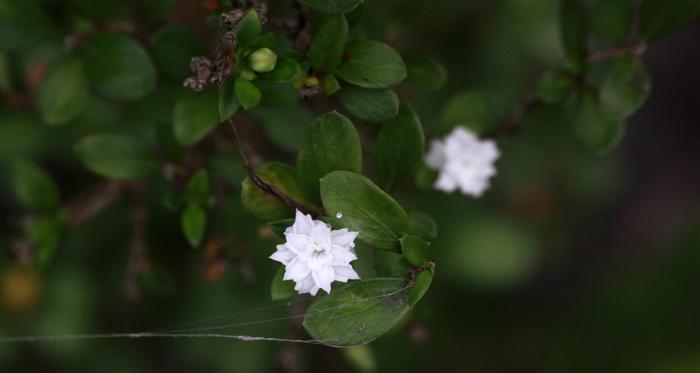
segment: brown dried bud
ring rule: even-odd
[[[205,57],[192,57],[190,66],[193,73],[194,73],[198,80],[202,81],[206,81],[209,77],[211,75],[212,65],[211,61]]]
[[[226,13],[222,13],[219,19],[219,27],[225,27],[232,28],[240,22],[244,15],[243,11],[239,9],[235,9],[231,11]]]
[[[227,31],[223,36],[222,40],[222,44],[224,47],[231,48],[235,47],[237,39],[236,36],[237,32],[235,31]]]

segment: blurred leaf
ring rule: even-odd
[[[415,175],[415,185],[419,188],[425,190],[432,190],[434,184],[439,176],[438,171],[430,168],[424,163],[420,163],[417,168]]]
[[[77,59],[58,65],[44,81],[38,92],[37,101],[38,108],[45,122],[52,126],[56,126],[65,124],[77,118],[85,108],[90,96],[89,85],[84,73],[82,61]]]
[[[607,119],[602,113],[598,97],[595,91],[591,89],[586,89],[580,93],[576,99],[576,106],[573,124],[575,133],[582,142],[593,150],[599,153],[606,153],[617,145],[620,141],[624,133],[624,122]]]
[[[285,268],[281,266],[277,271],[271,283],[270,292],[272,301],[276,301],[288,299],[296,295],[296,291],[294,290],[295,284],[294,282],[290,280],[284,281],[283,279],[285,271]]]
[[[43,41],[49,38],[51,29],[50,21],[42,11],[37,1],[31,0],[2,0],[0,3],[0,50],[10,50],[30,47],[36,43]]]
[[[377,367],[376,359],[368,345],[360,345],[347,348],[341,350],[347,361],[356,369],[360,372],[368,373],[376,371]]]
[[[425,142],[422,128],[419,118],[409,105],[404,104],[395,118],[383,126],[379,134],[377,142],[376,159],[377,170],[382,188],[388,191],[392,191],[412,176],[422,159],[425,146]]]
[[[266,48],[273,49],[278,45],[279,41],[277,37],[274,33],[268,33],[263,35],[258,36],[251,40],[248,46],[250,48]]]
[[[591,6],[590,13],[591,27],[594,32],[607,39],[614,42],[622,42],[630,32],[634,14],[634,0],[595,0]]]
[[[409,215],[410,224],[412,233],[426,240],[433,240],[437,238],[438,234],[438,229],[437,224],[434,219],[430,216],[426,214],[417,212],[410,212]]]
[[[640,62],[631,56],[627,56],[613,61],[605,79],[600,89],[600,102],[602,113],[607,119],[623,121],[639,109],[649,96],[651,90],[649,77]]]
[[[329,14],[338,15],[350,12],[360,5],[365,0],[300,0],[300,3],[307,5],[312,8],[316,9]]]
[[[379,123],[387,121],[395,117],[399,111],[399,102],[398,98],[394,92],[388,89],[368,89],[350,85],[346,85],[338,92],[338,97],[343,107],[356,117],[362,120],[372,123]]]
[[[150,20],[157,23],[166,21],[170,14],[172,13],[176,0],[145,0],[145,7],[146,13]]]
[[[700,0],[677,0],[673,1],[661,0],[644,0],[641,7],[640,24],[640,29],[641,37],[647,39],[654,39],[666,36],[680,29],[692,21],[697,15],[700,10]]]
[[[21,160],[13,162],[12,171],[12,183],[15,195],[21,205],[28,209],[41,211],[50,210],[58,207],[59,199],[59,193],[58,188],[50,175],[29,161]]]
[[[114,179],[125,180],[144,177],[157,170],[159,164],[149,149],[143,144],[129,137],[112,134],[102,134],[85,137],[75,145],[75,151],[78,157],[87,168],[99,175]]]
[[[158,67],[163,74],[169,78],[175,80],[183,80],[191,73],[190,68],[190,61],[192,57],[200,55],[204,52],[203,44],[199,39],[196,33],[187,27],[172,24],[164,27],[154,34],[152,38],[152,53]]]
[[[400,251],[398,243],[399,238],[410,230],[408,216],[399,204],[390,196],[380,189],[364,176],[348,171],[334,171],[321,179],[321,197],[327,215],[333,217],[341,212],[342,218],[337,221],[342,226],[359,233],[359,239],[373,247],[395,251]]]
[[[90,80],[103,94],[116,99],[133,100],[142,98],[150,93],[155,88],[156,80],[156,70],[149,56],[143,47],[135,40],[123,34],[108,32],[103,32],[90,37],[83,47],[85,52],[85,69]]]
[[[260,89],[256,85],[249,81],[238,77],[235,81],[235,94],[237,99],[240,104],[244,109],[248,109],[253,108],[259,105],[262,97]]]
[[[312,65],[315,70],[322,71],[329,71],[337,67],[341,64],[348,34],[348,23],[343,15],[332,17],[325,21],[318,29],[314,35],[308,54]]]
[[[203,208],[199,204],[193,203],[189,203],[181,215],[181,224],[183,233],[189,243],[193,248],[197,248],[201,243],[206,225],[206,214]]]
[[[537,84],[536,90],[539,99],[548,104],[558,104],[563,102],[574,87],[575,82],[567,72],[561,69],[552,69],[544,72],[540,77]]]
[[[274,221],[292,217],[294,213],[293,209],[282,202],[275,196],[261,190],[258,187],[248,176],[242,183],[241,200],[242,204],[248,211],[259,219],[265,221]],[[280,192],[300,203],[310,207],[313,205],[307,201],[295,169],[278,162],[267,162],[257,167],[255,170],[256,175],[265,182],[273,187]]]
[[[313,115],[307,108],[296,103],[289,104],[262,106],[255,108],[252,112],[254,118],[262,123],[264,132],[268,139],[285,151],[291,152],[295,152],[299,149],[308,126],[314,119]]]
[[[272,72],[265,74],[265,77],[271,81],[277,83],[287,83],[295,80],[302,76],[303,73],[298,63],[291,59],[282,57],[277,60],[277,64],[275,68]]]
[[[340,347],[360,345],[368,343],[384,334],[400,320],[409,309],[404,289],[405,281],[401,278],[371,278],[351,282],[343,285],[334,290],[328,295],[318,298],[308,309],[303,323],[304,327],[315,340],[327,345]]]
[[[440,132],[448,132],[455,126],[461,124],[466,126],[477,135],[482,135],[492,128],[498,119],[500,115],[498,108],[492,97],[482,92],[476,91],[467,91],[452,97],[445,105],[442,110],[440,117],[441,121]]]
[[[327,74],[323,80],[323,90],[325,95],[330,96],[331,96],[338,92],[341,88],[339,81],[335,78],[335,76],[331,74]]]
[[[164,121],[159,121],[156,125],[156,134],[160,150],[164,153],[167,158],[172,161],[179,161],[183,157],[184,149],[174,136],[173,127],[171,123]]]
[[[56,141],[55,134],[51,134],[49,129],[35,116],[27,113],[13,112],[6,112],[0,111],[0,160],[12,159],[19,156],[29,156],[38,154],[45,149],[50,139]]]
[[[362,151],[359,137],[355,128],[350,120],[337,112],[332,112],[320,116],[312,124],[305,134],[297,159],[297,171],[302,182],[312,195],[317,196],[319,188],[319,180],[332,171],[343,170],[361,172],[362,168]]]
[[[209,178],[207,173],[205,169],[202,169],[193,176],[188,181],[185,188],[188,197],[197,199],[200,203],[205,202],[209,195]]]
[[[384,88],[399,84],[405,79],[407,74],[405,65],[401,57],[394,49],[383,43],[371,40],[359,40],[349,42],[346,47],[345,54],[345,60],[339,67],[335,69],[334,74],[347,82],[365,88]]]
[[[430,90],[437,90],[443,87],[447,81],[448,75],[447,71],[443,65],[433,58],[425,56],[419,56],[406,59],[407,77],[405,83],[412,85],[421,89]]]
[[[409,235],[405,235],[400,238],[401,249],[403,256],[408,262],[417,267],[424,267],[428,260],[428,250],[430,246],[430,243],[418,237]]]
[[[219,96],[216,90],[212,89],[208,89],[201,92],[193,92],[187,91],[179,99],[174,108],[173,119],[174,133],[176,138],[182,145],[187,146],[193,145],[201,140],[214,130],[220,122],[219,111]]]
[[[415,281],[412,287],[409,292],[408,299],[408,303],[410,307],[414,307],[422,298],[428,290],[432,282],[433,278],[433,272],[430,270],[423,270],[416,276]]]
[[[230,77],[220,85],[219,90],[218,106],[219,114],[219,121],[223,122],[229,119],[236,113],[240,106],[235,95],[235,84],[236,78]]]
[[[568,57],[579,59],[583,56],[587,48],[587,44],[589,29],[589,25],[588,14],[585,6],[581,0],[561,0],[560,9],[560,35],[563,47]]]
[[[255,10],[250,10],[246,15],[240,22],[238,27],[237,40],[239,45],[246,48],[248,44],[259,36],[260,36],[262,29],[261,23],[258,14]]]

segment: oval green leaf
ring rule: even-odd
[[[183,233],[189,244],[194,248],[199,247],[203,238],[206,225],[206,214],[203,208],[199,204],[189,203],[181,215],[181,225]]]
[[[236,113],[240,106],[235,94],[235,79],[230,76],[219,88],[218,104],[219,116],[219,121],[222,122],[226,121]]]
[[[219,98],[216,90],[210,89],[202,92],[184,92],[174,107],[173,118],[174,133],[177,140],[184,146],[191,146],[203,139],[220,123],[218,106]]]
[[[376,164],[380,182],[383,189],[391,191],[406,181],[415,172],[423,157],[425,142],[421,123],[418,117],[409,105],[404,104],[395,118],[383,126],[378,136],[377,145]]]
[[[404,278],[371,278],[343,284],[328,295],[319,298],[308,308],[303,324],[313,339],[329,346],[343,347],[366,344],[374,340],[389,331],[406,313],[409,309]]]
[[[51,176],[31,162],[22,160],[18,160],[12,164],[11,173],[12,186],[16,197],[19,203],[26,208],[32,210],[49,210],[58,206],[59,198],[59,193],[58,188]]]
[[[293,209],[282,202],[275,196],[259,189],[257,185],[248,177],[242,183],[241,199],[242,205],[252,214],[261,220],[266,221],[274,221],[292,217],[294,213]],[[314,205],[308,202],[297,175],[296,170],[284,164],[277,162],[269,162],[258,166],[255,170],[256,175],[266,183],[272,186],[277,190],[301,204],[310,207]]]
[[[344,57],[345,61],[335,70],[334,74],[349,83],[366,88],[384,88],[399,84],[406,78],[407,74],[406,67],[400,55],[393,49],[387,45],[377,41],[367,40],[351,41],[347,44]]]
[[[406,59],[407,75],[406,83],[425,90],[437,90],[443,87],[447,81],[448,74],[444,66],[434,59],[426,56],[419,56]]]
[[[253,108],[259,105],[262,97],[261,91],[256,85],[249,81],[238,77],[235,81],[235,86],[234,88],[236,97],[241,106],[247,110],[248,109]]]
[[[85,76],[82,62],[77,59],[58,66],[54,69],[41,86],[38,92],[37,103],[39,112],[41,113],[43,119],[48,125],[55,126],[63,125],[75,119],[83,112],[89,99],[89,84]]]
[[[396,94],[392,91],[388,89],[368,89],[349,85],[345,85],[338,93],[339,100],[346,110],[359,119],[372,123],[381,123],[389,120],[395,117],[399,111],[399,100]]]
[[[634,0],[596,0],[591,6],[590,12],[591,22],[591,27],[594,32],[606,39],[615,42],[622,42],[629,34],[633,19],[634,11]]]
[[[141,98],[148,94],[155,88],[156,78],[156,71],[152,61],[143,47],[133,39],[123,34],[108,32],[93,35],[86,43],[84,47],[85,55],[85,68],[90,81],[96,86],[99,91],[108,96],[116,99],[133,100]]]
[[[75,145],[75,151],[78,157],[88,169],[102,176],[114,179],[123,180],[134,179],[144,177],[158,169],[159,163],[148,148],[143,144],[127,136],[112,134],[103,134],[85,137]]]
[[[320,187],[321,197],[326,213],[333,218],[338,214],[342,214],[342,218],[337,219],[339,225],[359,233],[359,239],[371,246],[382,249],[400,251],[398,239],[404,234],[409,232],[410,228],[407,214],[397,202],[368,179],[360,174],[347,171],[334,171],[321,179]]]
[[[344,51],[348,34],[348,23],[343,15],[331,17],[323,23],[316,32],[313,38],[308,54],[313,68],[320,71],[329,71],[339,66],[342,61]]]

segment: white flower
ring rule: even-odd
[[[310,215],[306,215],[297,210],[294,224],[285,230],[286,243],[276,246],[277,251],[269,257],[285,265],[284,280],[292,280],[296,283],[295,290],[301,294],[308,293],[315,296],[320,288],[328,294],[331,290],[331,283],[335,281],[344,282],[360,278],[349,263],[357,259],[354,249],[354,241],[358,234],[345,229],[332,230],[330,226],[324,222],[312,219]]]
[[[433,140],[429,151],[425,157],[425,162],[431,168],[440,172],[434,185],[436,189],[447,192],[453,192],[458,188],[464,194],[480,197],[490,186],[489,179],[497,173],[494,164],[501,154],[493,140],[480,140],[470,131],[462,126],[458,126],[443,140]]]

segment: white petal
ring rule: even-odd
[[[429,151],[426,155],[424,159],[425,163],[431,168],[437,170],[441,168],[445,162],[445,158],[444,153],[445,152],[444,145],[440,141],[434,140],[431,143]]]
[[[317,286],[327,292],[325,293],[330,293],[331,289],[331,284],[334,279],[334,271],[333,267],[329,266],[324,266],[312,272],[312,275]]]
[[[349,266],[334,266],[334,270],[336,274],[336,277],[341,276],[346,277],[346,278],[355,280],[360,279],[359,275],[356,272],[352,267],[348,265]]]
[[[331,253],[333,257],[332,264],[337,265],[346,264],[357,259],[357,256],[353,252],[346,248],[341,247],[334,245],[331,249]]]
[[[286,264],[296,257],[296,255],[291,251],[286,248],[286,246],[281,245],[277,245],[278,250],[269,257],[271,259],[277,261],[281,263]]]
[[[313,220],[311,216],[304,214],[297,209],[295,215],[295,220],[293,225],[293,229],[294,233],[306,234],[310,231],[313,226]]]
[[[286,245],[288,249],[297,254],[299,254],[307,252],[310,245],[309,236],[303,234],[293,233],[284,234],[287,241]]]
[[[346,246],[352,244],[358,235],[358,232],[353,232],[344,228],[339,230],[333,230],[331,233],[331,239],[333,244],[342,246]]]
[[[315,285],[311,287],[308,292],[310,295],[315,296],[317,293],[319,289],[319,287]]]
[[[434,184],[434,188],[438,190],[444,191],[449,193],[455,191],[457,187],[456,181],[450,176],[446,174],[441,173],[438,178]]]
[[[285,273],[283,279],[286,280],[293,280],[296,282],[300,281],[309,274],[310,270],[305,262],[302,261],[296,258],[290,262],[286,267]]]
[[[294,289],[300,293],[300,294],[309,293],[310,290],[315,284],[312,276],[309,273],[303,280],[296,282],[296,284]]]

